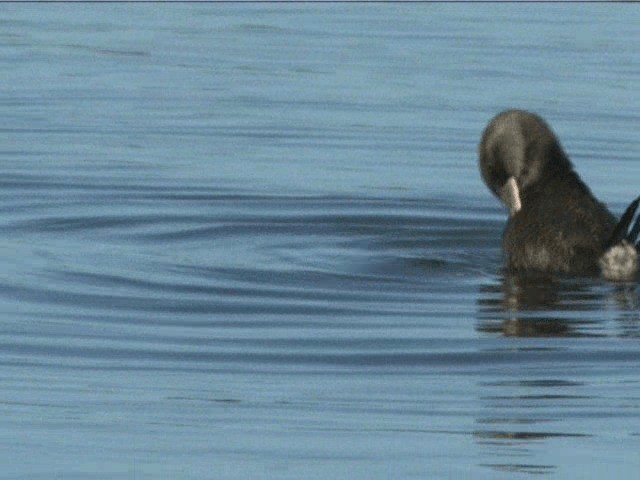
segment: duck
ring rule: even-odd
[[[509,218],[504,229],[502,243],[506,269],[513,272],[535,271],[540,272],[579,275],[601,275],[609,280],[625,282],[637,278],[639,245],[635,242],[640,232],[640,218],[630,227],[640,201],[640,197],[631,202],[619,221],[594,195],[578,174],[554,132],[541,116],[524,110],[512,109],[501,112],[492,118],[483,132],[479,146],[479,167],[484,183],[509,211]]]

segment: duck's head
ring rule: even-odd
[[[508,110],[494,117],[484,131],[479,148],[479,165],[483,179],[491,191],[500,199],[513,215],[523,207],[522,203],[523,193],[541,182],[549,175],[561,169],[571,170],[571,164],[563,152],[559,142],[550,127],[537,115],[521,110]]]

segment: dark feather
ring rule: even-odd
[[[640,230],[640,225],[637,219],[631,231],[627,234],[628,229],[638,208],[640,201],[640,197],[638,197],[628,206],[614,230],[607,244],[610,247],[616,245],[624,239],[626,239],[630,242],[634,244]]]

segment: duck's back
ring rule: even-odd
[[[503,241],[507,267],[512,270],[537,270],[551,272],[594,273],[598,271],[598,260],[605,250],[616,223],[616,219],[605,206],[596,200],[588,189],[572,171],[569,178],[553,179],[541,183],[541,187],[532,191],[523,200],[523,208],[510,219],[504,233]]]

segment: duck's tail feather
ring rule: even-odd
[[[639,258],[640,242],[635,243],[640,233],[640,216],[633,222],[633,226],[629,229],[640,203],[640,197],[638,197],[627,207],[620,220],[614,229],[606,249],[599,262],[603,276],[609,280],[622,282],[631,281],[636,278],[639,267]]]
[[[632,281],[637,277],[638,267],[638,251],[636,246],[623,239],[617,244],[609,248],[605,252],[599,260],[599,264],[602,274],[606,279],[617,282],[625,282]]]
[[[628,241],[635,244],[637,249],[640,244],[640,242],[635,243],[640,233],[640,214],[636,219],[632,228],[629,233],[627,237]]]
[[[607,245],[611,247],[618,244],[623,240],[627,240],[630,244],[636,244],[636,240],[640,232],[640,217],[637,218],[631,230],[627,231],[631,223],[640,203],[640,197],[638,197],[628,206],[614,230]]]

